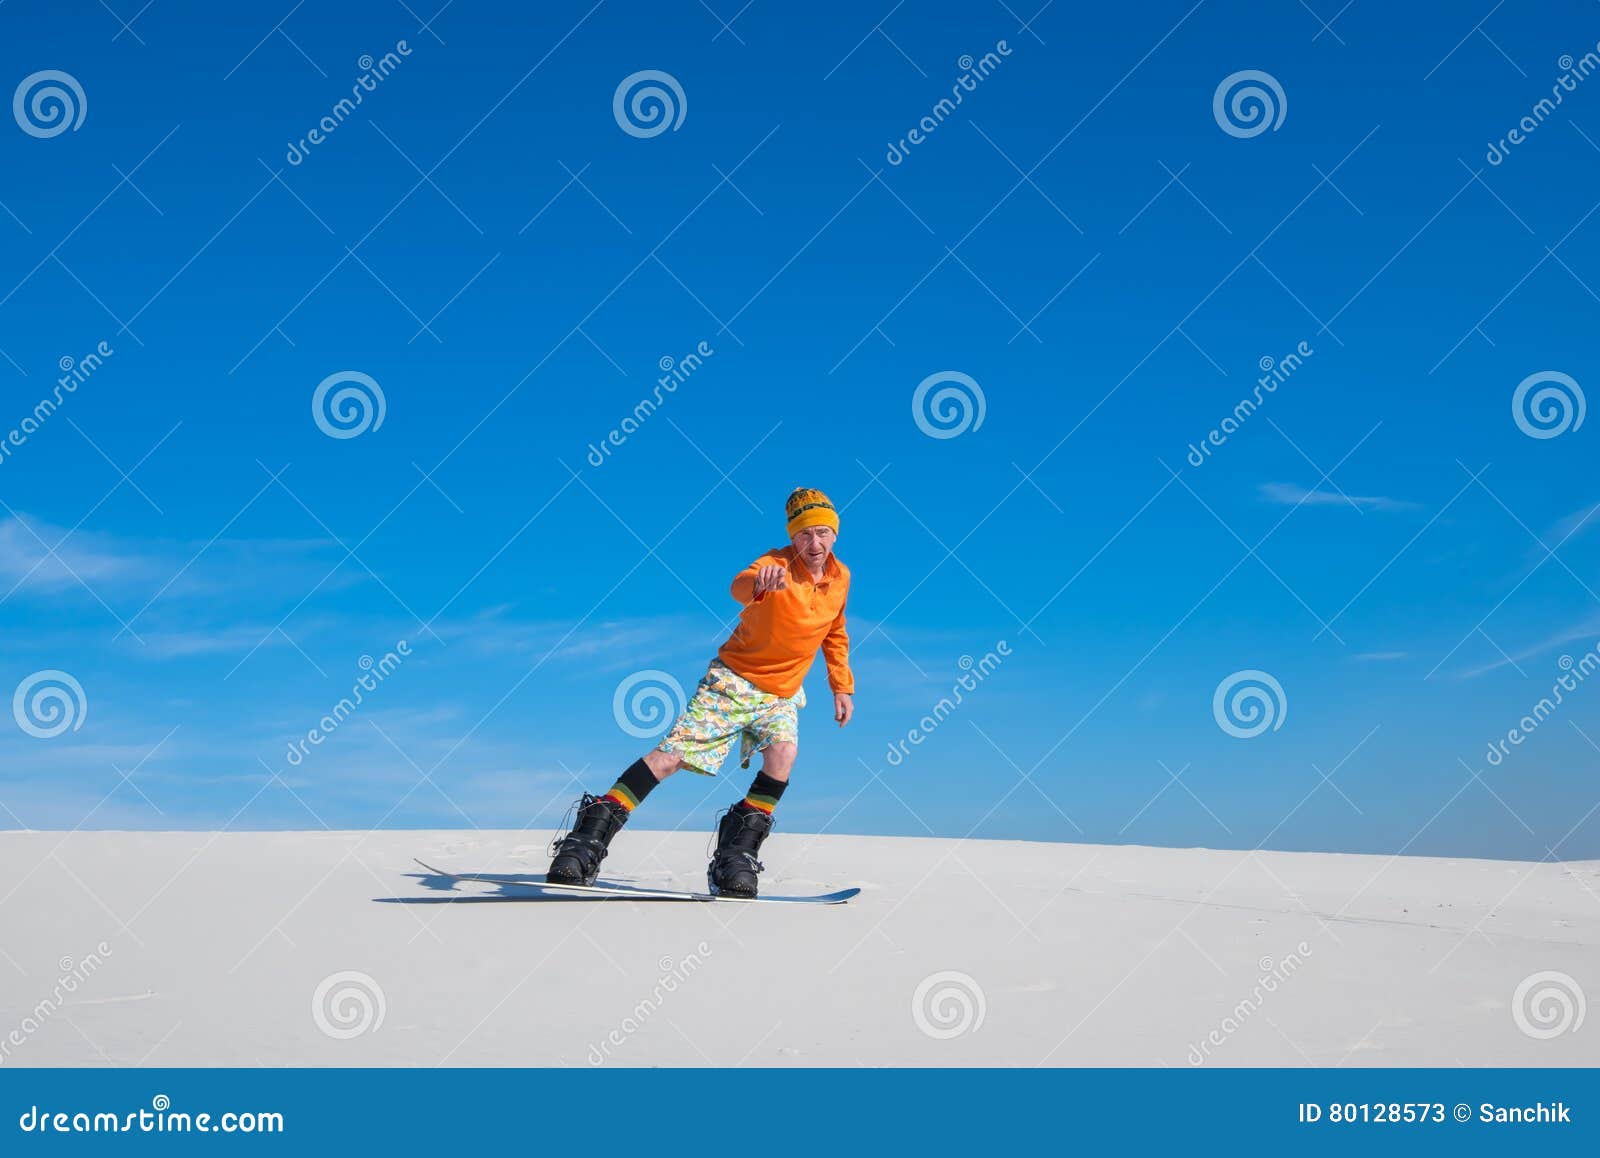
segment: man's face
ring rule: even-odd
[[[802,560],[813,568],[821,568],[833,547],[836,536],[832,528],[824,526],[815,526],[802,529],[793,536],[792,542]]]

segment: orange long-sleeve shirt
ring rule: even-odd
[[[845,612],[851,572],[830,553],[822,578],[815,581],[791,545],[764,553],[736,576],[731,585],[732,598],[744,605],[739,624],[717,655],[724,664],[762,690],[785,698],[799,691],[820,647],[827,667],[829,683],[834,692],[854,694]],[[754,590],[758,570],[771,565],[787,567],[787,586],[755,597]]]

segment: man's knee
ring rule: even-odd
[[[683,767],[683,760],[680,755],[656,749],[646,754],[643,759],[659,781],[665,778]]]
[[[786,781],[797,757],[798,745],[791,741],[775,741],[764,748],[762,772],[774,779]]]

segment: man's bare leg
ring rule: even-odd
[[[658,783],[682,768],[685,764],[679,755],[658,749],[654,749],[641,758],[655,776]]]
[[[776,781],[787,783],[792,769],[797,758],[798,744],[792,741],[774,741],[763,750],[763,758],[762,773]]]

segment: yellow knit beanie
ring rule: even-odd
[[[789,496],[786,502],[787,530],[791,538],[802,529],[815,526],[826,526],[838,532],[840,524],[839,517],[832,503],[824,493],[819,490],[801,487],[794,490]]]

